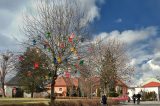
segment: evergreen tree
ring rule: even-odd
[[[31,97],[33,97],[33,93],[36,92],[40,92],[46,89],[45,88],[44,86],[49,78],[48,71],[48,63],[47,58],[39,49],[35,48],[28,48],[24,54],[19,57],[18,72],[17,76],[18,76],[20,80],[19,79],[19,83],[24,85],[24,89],[27,90],[29,91],[27,92],[31,92]]]

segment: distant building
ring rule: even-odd
[[[78,78],[74,78],[62,77],[58,77],[55,82],[54,91],[57,96],[65,96],[63,97],[67,96],[67,93],[70,92],[71,93],[74,86],[76,90],[78,87]],[[48,91],[50,93],[51,88],[50,84],[47,85]]]
[[[71,93],[73,89],[72,87],[74,86],[77,89],[79,86],[82,94],[82,96],[86,96],[85,93],[85,92],[89,93],[90,92],[89,90],[93,90],[92,91],[92,95],[95,96],[99,95],[97,93],[99,92],[97,92],[100,87],[100,78],[95,76],[96,77],[92,77],[87,79],[78,78],[74,78],[58,77],[56,80],[56,82],[54,87],[55,93],[58,96],[65,96],[63,97],[67,96],[68,89],[69,90],[70,90],[69,92]],[[124,96],[128,95],[128,86],[120,80],[116,80],[114,86],[115,90],[118,94],[119,91],[121,95],[119,96]],[[88,90],[87,91],[86,86],[89,86],[84,84],[89,84],[85,82],[87,82],[88,81],[92,83],[91,87],[92,85],[91,89]],[[50,84],[46,87],[48,88],[48,92],[50,92],[51,86],[50,88]]]
[[[155,80],[151,79],[149,80],[143,84],[142,83],[140,87],[133,87],[128,89],[130,99],[131,98],[132,99],[133,94],[138,94],[139,93],[143,95],[142,93],[145,92],[149,92],[147,93],[151,92],[155,92],[156,94],[156,100],[160,101],[160,81],[153,79]]]
[[[54,91],[57,97],[58,96],[64,96],[62,97],[71,96],[75,96],[74,94],[76,91],[76,96],[89,96],[90,94],[90,90],[92,90],[92,96],[98,96],[98,89],[100,89],[100,78],[96,76],[89,78],[83,78],[77,77],[73,78],[61,76],[57,78],[55,82]],[[16,88],[17,89],[23,88],[21,87],[25,85],[21,85],[17,82],[19,82],[19,79],[15,76],[9,81],[5,84],[6,96],[9,97],[13,97],[13,94]],[[128,91],[128,88],[126,84],[120,80],[116,80],[114,86],[116,92],[122,94],[119,96],[123,96],[128,94],[127,89]],[[49,83],[48,85],[46,85],[48,95],[50,92],[51,94],[51,86]],[[24,97],[31,97],[31,94],[25,93],[24,91]],[[91,84],[91,88],[87,88],[87,85],[88,87],[90,83]],[[81,94],[78,94],[79,90]],[[34,94],[36,94],[35,92]],[[36,97],[35,95],[34,97]]]
[[[120,91],[122,96],[124,96],[128,95],[128,87],[125,83],[120,80],[116,80],[115,83],[115,88],[116,92]]]

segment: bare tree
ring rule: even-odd
[[[82,51],[77,48],[80,48],[81,42],[83,42],[84,38],[88,33],[86,33],[88,28],[88,25],[89,21],[85,19],[87,16],[86,10],[80,6],[78,0],[44,0],[46,1],[41,0],[37,5],[37,10],[34,15],[33,13],[31,16],[25,16],[24,21],[25,19],[25,24],[23,30],[25,35],[29,38],[27,42],[25,44],[37,47],[38,48],[46,54],[50,60],[50,67],[48,67],[52,77],[51,86],[51,104],[53,103],[55,98],[54,91],[55,80],[57,79],[58,75],[62,71],[67,69],[70,64],[76,64],[76,62],[81,62],[81,57],[77,53]]]
[[[109,88],[112,87],[114,87],[115,82],[113,81],[118,80],[122,80],[124,81],[129,80],[130,76],[132,75],[134,70],[132,66],[130,65],[130,61],[128,55],[127,56],[127,51],[124,44],[119,40],[114,38],[109,38],[108,40],[104,39],[103,40],[99,39],[95,44],[95,45],[93,49],[92,55],[94,56],[94,63],[93,68],[97,70],[97,74],[100,76],[101,88],[103,89],[103,93],[107,94],[109,92]]]
[[[3,95],[5,97],[6,97],[5,92],[5,88],[4,88],[6,80],[6,76],[9,74],[11,74],[11,70],[12,72],[15,68],[16,59],[14,57],[13,53],[12,53],[8,51],[7,52],[0,55],[0,80],[2,85]]]

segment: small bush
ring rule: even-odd
[[[75,99],[60,101],[62,100],[58,101],[55,101],[55,104],[51,105],[54,106],[101,106],[100,99],[101,98],[97,99],[78,99],[80,100]],[[110,99],[107,100],[108,106],[117,105],[118,103],[118,101],[114,101]]]
[[[100,106],[100,101],[99,100],[91,99],[86,99],[82,100],[68,100],[64,101],[66,100],[62,101],[55,101],[55,103],[51,106]]]
[[[110,94],[109,92],[109,97],[118,97],[120,95],[118,93],[112,92]]]

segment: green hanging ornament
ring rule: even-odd
[[[72,63],[71,65],[72,69],[75,69],[75,67]]]
[[[52,76],[51,72],[47,75],[50,77]]]
[[[48,52],[50,52],[50,48],[48,48]]]
[[[82,60],[78,63],[81,65],[85,64],[84,63],[84,60]]]
[[[51,33],[49,32],[47,32],[47,38],[50,38],[51,37]]]

